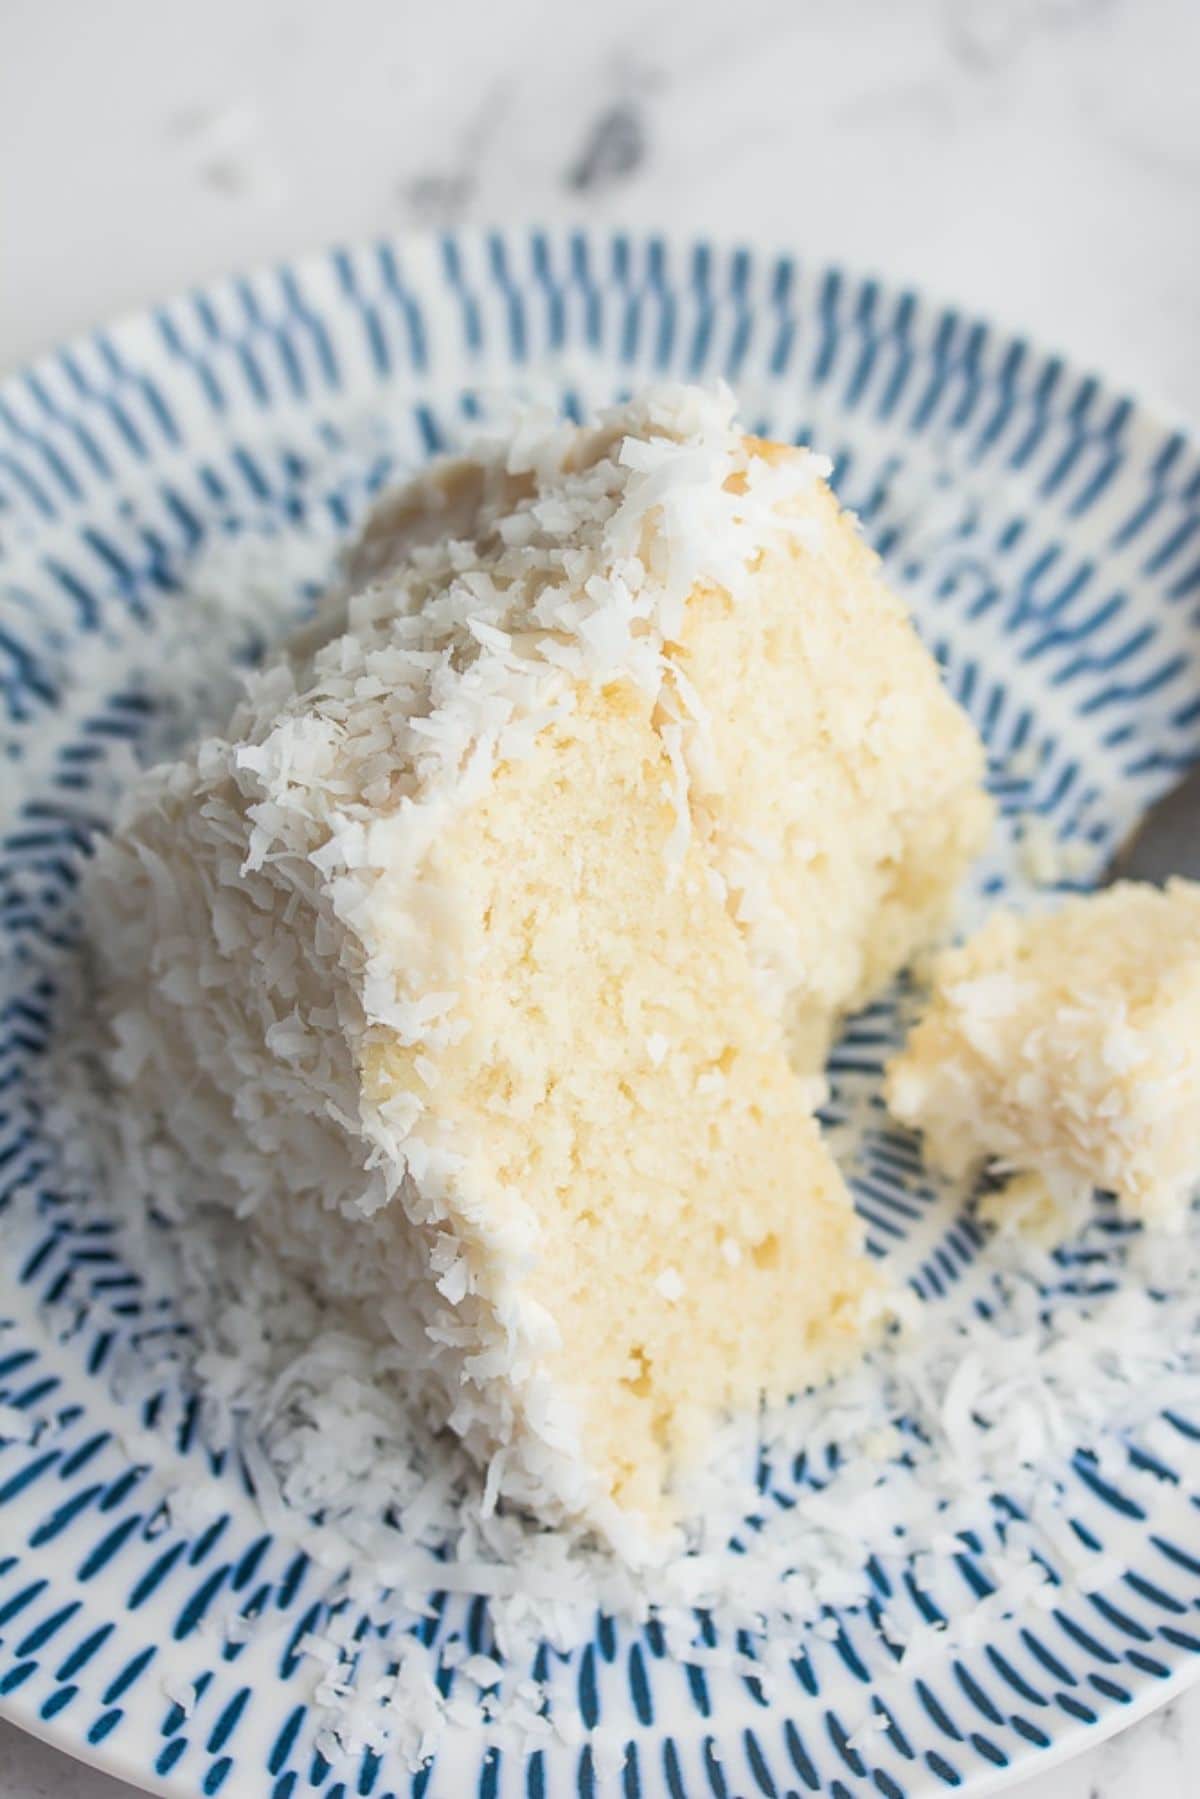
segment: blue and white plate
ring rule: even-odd
[[[966,1537],[952,1545],[957,1593],[928,1594],[917,1571],[869,1569],[879,1600],[932,1626],[921,1658],[888,1646],[865,1607],[829,1602],[769,1696],[744,1666],[678,1665],[658,1632],[597,1619],[595,1635],[561,1664],[587,1724],[603,1723],[616,1761],[587,1740],[524,1752],[463,1733],[416,1776],[388,1751],[328,1757],[302,1639],[321,1625],[327,1574],[262,1522],[243,1477],[206,1447],[194,1405],[146,1397],[138,1360],[172,1324],[172,1297],[120,1257],[107,1194],[64,1203],[82,1163],[47,1115],[36,1077],[59,1033],[78,941],[73,899],[82,858],[135,752],[176,735],[274,620],[239,633],[221,613],[220,581],[197,611],[194,570],[214,546],[260,541],[265,561],[287,567],[296,543],[332,545],[391,469],[424,457],[515,394],[537,394],[573,413],[656,376],[730,381],[754,430],[819,444],[987,740],[1003,822],[982,886],[1016,888],[1051,839],[1076,846],[1059,865],[1083,880],[1145,803],[1200,749],[1200,464],[1195,446],[1098,381],[977,320],[802,258],[652,237],[518,230],[377,243],[217,284],[66,346],[0,386],[0,1710],[23,1726],[147,1789],[176,1794],[375,1796],[674,1799],[981,1793],[1080,1748],[1171,1695],[1200,1671],[1200,1378],[1184,1359],[1135,1420],[1113,1417],[1106,1452],[1081,1441],[1059,1470],[1063,1521],[1080,1554],[1043,1555],[1046,1584],[1033,1611],[990,1606],[989,1544]],[[877,1252],[897,1255],[930,1308],[944,1304],[982,1264],[981,1238],[957,1204],[925,1185],[911,1145],[886,1134],[872,1101],[893,1012],[883,1004],[853,1026],[835,1058],[831,1117]],[[1130,1235],[1110,1224],[1043,1266],[1040,1314],[1113,1286]],[[165,1510],[145,1443],[169,1415],[176,1463],[208,1496],[193,1520]],[[235,1612],[276,1624],[248,1640],[224,1627]],[[777,1482],[802,1486],[826,1475],[798,1465]],[[938,1634],[969,1602],[976,1625]]]

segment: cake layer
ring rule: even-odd
[[[874,1285],[849,1197],[790,1068],[778,1024],[761,1004],[736,925],[712,886],[699,845],[692,842],[672,883],[664,879],[668,843],[677,829],[670,767],[645,697],[623,684],[580,695],[574,712],[547,730],[532,758],[498,769],[491,792],[432,845],[419,877],[442,950],[452,940],[458,1033],[440,1050],[413,1050],[388,1029],[370,1028],[363,1051],[364,1097],[386,1117],[399,1095],[434,1110],[463,1163],[446,1190],[456,1259],[442,1282],[468,1295],[442,1326],[461,1331],[465,1308],[490,1345],[467,1368],[497,1356],[512,1383],[508,1489],[545,1506],[547,1472],[540,1457],[520,1466],[532,1408],[554,1417],[571,1466],[591,1467],[604,1498],[655,1516],[673,1465],[699,1444],[715,1413],[800,1389],[841,1366],[860,1343],[861,1300]],[[498,1319],[535,1310],[547,1320],[541,1379],[522,1393],[498,1333]],[[494,1449],[495,1423],[472,1378],[455,1390],[447,1368],[451,1423],[486,1457]],[[499,1219],[519,1248],[497,1248]],[[417,979],[400,991],[420,1004]]]

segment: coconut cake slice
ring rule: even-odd
[[[400,1384],[489,1468],[489,1488],[556,1520],[586,1522],[619,1541],[670,1516],[670,1480],[718,1414],[822,1380],[858,1352],[879,1291],[849,1197],[812,1117],[813,1080],[834,1024],[937,930],[987,823],[979,745],[809,454],[744,439],[724,398],[676,388],[651,393],[589,428],[546,424],[428,475],[382,503],[351,560],[347,587],[255,682],[225,733],[139,781],[92,873],[87,900],[118,1084],[186,1171],[187,1202],[231,1205],[264,1240],[396,1345]]]

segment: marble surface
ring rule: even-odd
[[[557,0],[291,0],[4,0],[0,10],[0,370],[100,318],[238,266],[404,226],[531,218],[673,226],[786,244],[912,281],[1068,350],[1193,425],[1200,420],[1200,215],[1200,9],[1195,0],[835,0],[606,0],[594,7]],[[1020,1799],[1188,1799],[1200,1781],[1200,1689],[1075,1761],[1009,1789]],[[127,1789],[0,1725],[0,1799],[118,1799]]]

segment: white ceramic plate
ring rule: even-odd
[[[819,443],[985,735],[1004,819],[983,885],[1019,887],[1025,814],[1072,842],[1076,877],[1098,869],[1117,834],[1200,748],[1200,467],[1194,447],[1094,380],[975,320],[796,257],[598,232],[517,232],[376,243],[218,284],[67,346],[0,387],[0,955],[0,1707],[18,1723],[140,1785],[177,1794],[591,1795],[976,1794],[1083,1746],[1168,1696],[1200,1670],[1200,1379],[1181,1351],[1165,1389],[1095,1426],[1109,1441],[1058,1458],[1064,1522],[1088,1554],[1043,1555],[1051,1587],[1030,1610],[986,1603],[995,1541],[959,1541],[936,1601],[902,1562],[876,1572],[877,1605],[834,1605],[793,1645],[790,1682],[769,1697],[743,1672],[680,1666],[655,1633],[598,1620],[594,1637],[563,1665],[587,1723],[602,1723],[616,1759],[587,1742],[525,1751],[463,1733],[416,1777],[386,1749],[331,1761],[319,1753],[312,1667],[295,1646],[320,1621],[328,1577],[262,1526],[242,1478],[208,1454],[186,1404],[171,1449],[223,1494],[216,1515],[189,1531],[169,1518],[144,1445],[160,1413],[127,1376],[152,1333],[170,1327],[171,1300],[118,1258],[104,1192],[67,1205],[74,1165],[37,1106],[33,1077],[64,1022],[60,997],[75,950],[74,887],[87,839],[106,817],[127,751],[159,732],[184,654],[204,687],[203,631],[180,615],[179,591],[195,558],[226,532],[335,538],[390,468],[423,456],[506,393],[532,390],[573,411],[656,376],[730,380],[753,429]],[[884,1131],[872,1100],[892,1018],[885,1004],[852,1027],[835,1058],[832,1116],[876,1249],[897,1256],[935,1309],[980,1275],[980,1238],[956,1206],[924,1185],[910,1146]],[[1084,1285],[1126,1280],[1130,1237],[1113,1225],[1044,1267],[1040,1315],[1052,1322]],[[922,1658],[904,1657],[875,1630],[880,1604],[949,1627]],[[239,1644],[221,1624],[239,1610],[278,1627]],[[830,1472],[781,1471],[778,1503]]]

